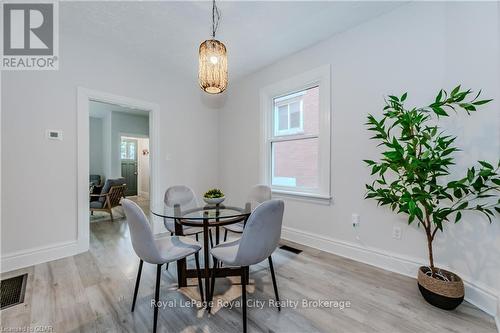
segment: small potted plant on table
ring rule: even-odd
[[[203,199],[207,204],[212,205],[217,205],[221,203],[225,200],[225,198],[224,193],[219,189],[215,188],[209,190],[204,194]]]
[[[379,119],[369,114],[367,124],[370,130],[376,134],[370,138],[379,141],[384,150],[379,161],[364,160],[371,168],[371,174],[376,176],[375,182],[366,185],[367,191],[366,198],[373,199],[381,205],[387,205],[398,214],[406,214],[409,224],[416,222],[421,226],[426,235],[429,260],[429,266],[421,266],[418,272],[418,285],[421,293],[428,302],[443,309],[454,309],[464,300],[464,283],[456,274],[434,266],[433,242],[438,231],[443,232],[446,222],[460,222],[463,211],[474,211],[484,214],[491,223],[496,211],[500,213],[500,204],[499,193],[500,189],[499,162],[494,165],[485,161],[479,161],[477,166],[470,167],[464,177],[449,181],[449,167],[454,164],[453,154],[459,150],[454,145],[455,137],[448,135],[437,126],[434,117],[447,117],[450,111],[464,110],[469,115],[492,100],[479,100],[480,92],[474,97],[471,90],[463,90],[458,86],[452,90],[450,94],[443,90],[439,92],[433,103],[424,107],[407,109],[404,104],[407,97],[407,92],[400,97],[388,96],[383,116]]]

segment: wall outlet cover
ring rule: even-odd
[[[392,238],[398,240],[400,240],[402,235],[402,231],[401,227],[397,226],[394,226],[393,229],[392,234]]]
[[[355,227],[359,227],[360,221],[360,215],[355,213],[353,213],[351,217],[352,226]]]
[[[46,134],[47,139],[54,140],[58,140],[62,141],[63,139],[63,132],[60,130],[48,130],[47,129]]]

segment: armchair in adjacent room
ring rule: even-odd
[[[90,202],[90,211],[92,215],[94,211],[104,211],[109,213],[113,222],[113,216],[112,209],[115,207],[120,205],[120,200],[125,197],[125,193],[126,187],[125,178],[119,178],[115,179],[107,179],[100,193],[96,194],[90,194],[91,201]],[[92,202],[92,198],[96,198],[98,199]]]

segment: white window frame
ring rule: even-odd
[[[330,65],[326,65],[263,88],[260,91],[261,139],[260,151],[261,159],[261,168],[260,177],[262,182],[269,185],[274,193],[281,195],[324,200],[330,201],[332,197],[331,190],[331,81],[331,69]],[[272,185],[272,142],[279,142],[281,133],[277,136],[274,136],[276,128],[273,120],[275,115],[274,100],[279,97],[289,95],[295,92],[300,92],[315,87],[319,87],[319,130],[318,135],[311,135],[319,138],[318,166],[318,179],[319,187],[315,189],[300,188]],[[305,139],[306,135],[300,135],[296,133],[291,133],[290,135],[284,136],[280,139],[287,142],[295,136],[299,139]]]
[[[280,136],[298,134],[303,133],[303,120],[304,122],[303,115],[303,97],[305,94],[305,90],[297,93],[287,95],[282,97],[288,97],[283,100],[278,102],[274,107],[274,117],[279,116],[279,107],[287,105],[287,119],[288,123],[287,129],[281,130],[279,128],[279,122],[274,121],[274,127],[275,133]],[[290,104],[298,101],[300,102],[299,107],[299,114],[300,118],[299,123],[299,127],[290,128]],[[281,97],[273,98],[273,104],[275,103],[274,99],[278,99]]]

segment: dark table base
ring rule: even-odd
[[[205,280],[204,297],[205,301],[209,301],[210,289],[210,284],[209,282],[212,275],[213,268],[210,268],[209,241],[208,232],[209,234],[209,228],[208,221],[205,219],[203,226],[204,231],[203,234],[203,244],[204,246],[202,250],[204,254],[204,267],[201,268],[201,277]],[[194,269],[187,269],[186,259],[177,261],[178,287],[187,287],[187,278],[197,278],[197,271]],[[218,277],[241,276],[243,268],[239,267],[218,267],[215,272],[215,276]],[[182,235],[182,228],[179,222],[175,226],[177,235]],[[216,226],[216,244],[219,245],[219,226]],[[247,269],[246,276],[248,281],[249,272]],[[246,216],[240,220],[241,221],[246,221]]]

